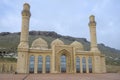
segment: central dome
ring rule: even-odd
[[[39,38],[35,40],[34,40],[32,44],[31,48],[42,49],[48,49],[48,45],[46,41],[44,39],[40,38]]]
[[[62,41],[59,39],[54,39],[56,40],[52,41],[51,46],[56,45],[64,45],[63,41]]]

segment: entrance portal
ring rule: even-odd
[[[61,55],[61,59],[60,57],[61,61],[61,73],[66,73],[66,56],[65,55]]]

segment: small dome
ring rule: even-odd
[[[62,41],[59,39],[54,39],[56,40],[52,41],[51,46],[56,45],[64,45],[63,41]]]
[[[40,38],[39,38],[35,40],[34,40],[32,44],[32,47],[31,48],[44,49],[48,49],[48,45],[46,41],[44,39]]]
[[[76,50],[84,50],[83,47],[83,46],[80,42],[76,41],[75,40],[72,44],[71,42],[71,46],[75,47]]]

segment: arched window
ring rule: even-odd
[[[89,56],[88,60],[89,72],[90,73],[92,73],[92,58],[90,57]]]
[[[46,73],[50,73],[50,56],[46,56]]]
[[[67,56],[63,55],[61,57],[61,72],[64,73],[66,72],[66,57]]]
[[[29,73],[34,73],[34,63],[35,57],[34,56],[30,56],[29,63]]]
[[[78,57],[76,57],[76,72],[79,73],[80,73],[80,58]]]
[[[82,59],[82,63],[83,73],[86,73],[86,58],[84,56]]]
[[[43,61],[42,56],[38,56],[38,67],[37,71],[38,73],[42,73],[42,69]]]

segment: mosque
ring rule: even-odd
[[[101,54],[97,46],[96,31],[96,25],[95,16],[93,15],[92,14],[89,18],[89,24],[88,24],[90,31],[90,51],[85,51],[82,43],[75,41],[68,45],[65,45],[63,41],[59,39],[56,39],[52,41],[51,46],[49,49],[47,43],[44,39],[40,38],[37,39],[33,41],[31,46],[29,46],[29,39],[28,41],[29,33],[29,21],[31,16],[30,9],[30,5],[27,3],[26,2],[23,6],[22,15],[22,26],[21,33],[20,42],[18,46],[18,52],[17,69],[17,73],[55,73],[106,73],[105,55]]]

